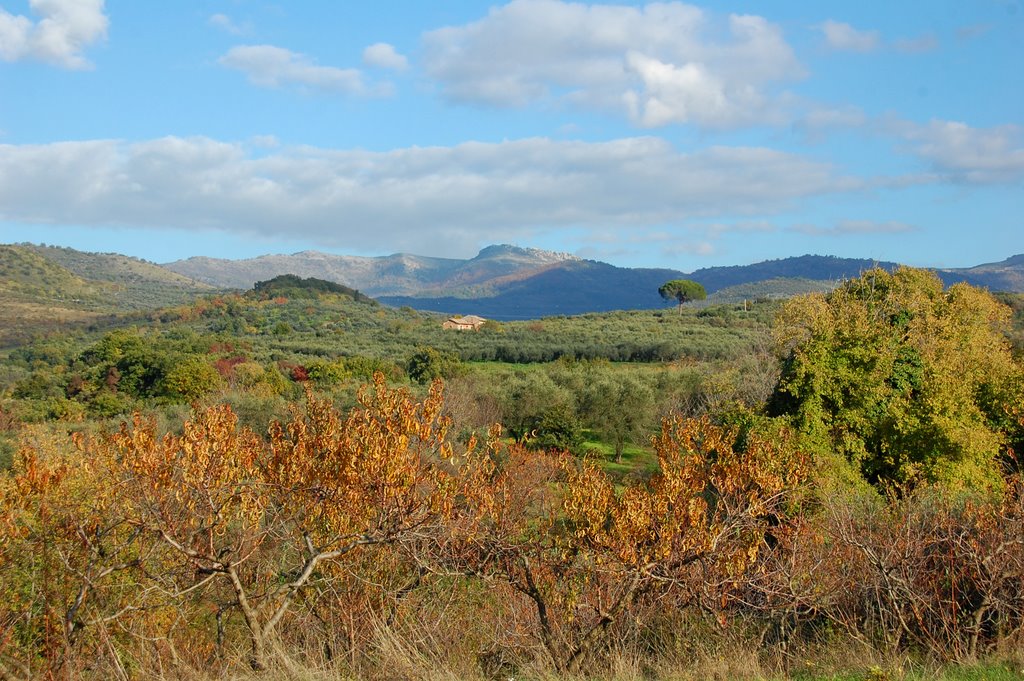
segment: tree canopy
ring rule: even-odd
[[[677,300],[680,311],[685,303],[695,300],[706,300],[707,294],[703,286],[697,282],[691,280],[681,279],[677,279],[666,282],[658,290],[659,294],[666,300]]]
[[[1021,371],[1012,358],[1003,328],[1010,311],[985,291],[960,283],[944,291],[940,278],[930,271],[901,267],[892,273],[874,268],[825,295],[815,294],[794,299],[781,310],[776,326],[776,339],[785,360],[782,375],[769,404],[770,413],[790,416],[795,426],[824,451],[843,456],[868,483],[906,487],[921,482],[937,482],[954,486],[985,487],[1000,478],[996,460],[1007,444],[1007,433],[999,424],[1020,383]]]
[[[284,296],[292,298],[314,298],[323,294],[337,294],[349,296],[357,302],[370,300],[354,289],[331,281],[312,277],[304,278],[291,274],[283,274],[266,281],[259,281],[254,284],[253,291],[257,297],[266,299],[278,296]]]

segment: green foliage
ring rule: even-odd
[[[221,377],[215,368],[204,358],[197,356],[190,356],[175,364],[166,374],[163,380],[163,391],[170,397],[177,400],[190,401],[200,398],[218,389],[221,385]]]
[[[343,361],[335,361],[315,360],[306,364],[308,379],[314,381],[318,386],[325,387],[339,384],[348,378],[349,374]]]
[[[587,384],[581,397],[581,411],[587,426],[604,437],[613,445],[615,461],[621,461],[625,444],[634,443],[648,434],[655,420],[655,395],[650,386],[636,376],[605,374],[597,376]]]
[[[496,385],[496,396],[501,412],[501,423],[512,437],[519,442],[526,442],[536,439],[540,434],[541,423],[545,416],[563,413],[574,405],[574,399],[571,392],[553,381],[547,372],[535,371],[517,371]]]
[[[707,295],[705,288],[697,282],[691,280],[681,279],[675,279],[667,282],[658,288],[659,295],[666,300],[677,300],[680,310],[685,303],[692,301],[706,299]]]
[[[1009,307],[1012,311],[1013,319],[1012,327],[1008,331],[1008,337],[1010,341],[1014,355],[1019,361],[1024,358],[1024,293],[998,293],[996,296],[998,300]]]
[[[110,418],[129,415],[134,410],[138,408],[136,402],[129,396],[123,393],[114,392],[110,390],[100,390],[88,401],[88,408],[91,415],[100,418]]]
[[[347,296],[356,301],[373,302],[373,301],[352,288],[333,282],[313,277],[305,278],[290,274],[285,274],[266,281],[259,281],[254,284],[253,291],[258,298],[265,299],[280,296],[290,298],[316,298],[324,294],[338,294]]]
[[[10,470],[13,464],[15,452],[17,447],[16,441],[13,436],[4,433],[0,433],[0,474]]]
[[[583,442],[583,430],[581,422],[572,406],[563,402],[554,405],[543,412],[536,424],[535,439],[530,443],[534,448],[576,451]]]
[[[395,363],[384,359],[357,355],[344,358],[343,362],[345,369],[352,377],[365,383],[371,380],[376,373],[381,373],[391,380],[400,379],[404,374],[403,369]]]
[[[406,371],[411,379],[421,384],[426,384],[438,378],[451,378],[456,376],[462,371],[461,362],[457,355],[440,351],[431,347],[419,347],[406,362]]]
[[[1007,435],[992,424],[1003,407],[999,400],[983,400],[984,395],[1004,394],[1021,380],[1021,369],[1014,364],[1003,332],[1009,311],[985,292],[960,283],[945,291],[939,278],[929,271],[901,268],[892,273],[877,268],[827,294],[793,299],[779,315],[776,332],[785,359],[782,376],[770,404],[770,413],[789,416],[796,427],[821,449],[834,451],[853,465],[870,484],[904,487],[928,480],[952,486],[987,487],[999,482],[997,459]]]

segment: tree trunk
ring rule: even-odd
[[[264,671],[267,667],[267,656],[265,631],[259,620],[259,616],[248,599],[243,585],[233,565],[225,569],[232,584],[239,607],[243,614],[249,633],[251,647],[250,666],[255,671]]]

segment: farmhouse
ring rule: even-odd
[[[469,315],[467,316],[457,316],[448,318],[442,325],[444,329],[467,331],[467,330],[474,331],[478,330],[487,320],[475,315]]]

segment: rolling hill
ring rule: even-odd
[[[387,304],[448,313],[476,314],[502,321],[615,310],[656,308],[667,304],[657,295],[657,287],[672,278],[691,278],[705,286],[711,302],[734,302],[761,297],[781,297],[831,288],[838,282],[877,265],[891,270],[897,263],[829,256],[807,255],[736,266],[703,268],[689,273],[671,269],[626,268],[549,251],[505,245],[488,246],[471,259],[425,257],[402,253],[379,257],[344,256],[311,251],[238,260],[196,257],[160,265],[121,255],[85,253],[69,248],[23,245],[5,247],[9,262],[3,291],[23,301],[34,296],[45,306],[61,301],[64,309],[91,312],[142,310],[181,303],[197,295],[219,289],[245,289],[283,274],[318,278],[341,284]],[[960,281],[1001,291],[1024,291],[1024,254],[969,268],[935,270],[947,285]],[[20,254],[16,263],[11,248]]]
[[[443,312],[472,313],[500,320],[519,319],[561,314],[565,315],[625,309],[647,309],[666,305],[657,294],[657,287],[672,278],[689,278],[701,283],[709,293],[709,303],[739,302],[745,299],[787,297],[813,291],[827,291],[844,279],[857,276],[865,270],[878,266],[891,270],[898,267],[898,263],[828,256],[806,255],[742,266],[704,268],[688,274],[668,269],[628,269],[590,260],[566,260],[535,270],[493,280],[476,296],[461,294],[435,295],[425,292],[415,296],[382,295],[377,297],[383,303]],[[1003,262],[971,268],[935,270],[947,285],[962,281],[978,286],[1004,291],[1024,291],[1024,256],[1016,256]]]
[[[619,268],[602,262],[579,260],[567,260],[521,277],[505,277],[490,284],[491,294],[478,296],[454,295],[433,297],[421,296],[378,296],[380,302],[393,306],[407,305],[417,309],[444,312],[472,313],[499,320],[527,319],[556,315],[568,315],[615,310],[648,309],[664,306],[664,302],[657,293],[658,287],[666,281],[681,275],[675,270]]]
[[[940,269],[936,271],[947,285],[960,281],[965,281],[973,285],[986,287],[993,291],[1024,292],[1024,254],[1019,254],[996,263],[983,264],[969,268],[957,269]]]
[[[91,253],[63,247],[22,244],[18,246],[31,251],[54,264],[85,280],[112,284],[106,288],[106,301],[110,306],[124,310],[149,309],[181,303],[198,294],[212,292],[214,287],[144,260],[114,253]]]
[[[76,326],[93,324],[116,315],[181,304],[200,294],[213,291],[212,287],[188,279],[154,264],[117,254],[94,254],[64,248],[20,244],[0,246],[0,346],[16,344],[39,335]]]
[[[89,281],[50,261],[28,248],[3,245],[0,249],[0,346],[21,342],[39,333],[64,328],[70,325],[92,322],[102,314],[106,299],[112,292],[112,285],[105,282]]]

